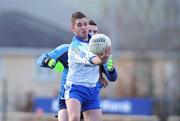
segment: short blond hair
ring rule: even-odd
[[[71,18],[71,22],[73,26],[75,23],[75,21],[76,19],[87,18],[85,15],[86,14],[82,14],[84,13],[78,11],[78,12],[73,13]]]

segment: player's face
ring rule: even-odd
[[[76,35],[77,36],[82,39],[86,39],[88,36],[88,22],[87,18],[83,18],[81,19],[77,19],[76,18],[75,23],[76,24],[72,25],[72,30]]]
[[[93,25],[90,25],[88,26],[89,32],[92,36],[93,35],[98,33],[98,29],[97,26]]]

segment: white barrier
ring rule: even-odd
[[[6,116],[6,121],[58,121],[56,120],[58,119],[54,118],[54,114],[50,114],[42,113],[43,112],[39,113],[32,113],[16,112],[8,112]],[[155,115],[151,116],[142,116],[138,115],[140,116],[128,115],[124,115],[108,114],[103,114],[102,121],[159,121],[159,118],[156,116]],[[2,112],[0,116],[0,121],[4,121],[3,119]],[[174,121],[176,120],[171,120]]]
[[[159,121],[159,118],[158,117],[154,115],[150,116],[136,115],[122,115],[108,114],[103,114],[103,121]]]
[[[169,116],[167,120],[168,121],[180,121],[180,116]]]

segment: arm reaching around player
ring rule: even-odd
[[[107,54],[103,54],[107,56],[103,58],[106,60],[103,60],[107,62],[106,63],[100,66],[100,78],[99,80],[101,84],[100,83],[100,87],[107,87],[109,81],[116,81],[117,79],[117,74],[116,70],[113,65],[113,61],[111,53],[111,51],[112,53],[111,48],[106,48],[108,49],[104,52]],[[102,73],[104,73],[106,76],[108,80],[107,80],[103,77]]]
[[[52,51],[45,53],[39,56],[39,57],[36,62],[38,66],[43,67],[54,69],[57,72],[61,72],[65,69],[63,68],[68,68],[67,58],[68,60],[67,54],[69,46],[69,44],[65,44],[61,45],[56,48]]]
[[[47,52],[41,55],[40,56],[37,60],[37,65],[44,68],[48,68],[53,69],[58,72],[62,72],[61,75],[60,83],[59,87],[58,102],[58,121],[68,121],[68,117],[66,107],[65,100],[63,99],[64,97],[64,90],[65,92],[64,86],[66,82],[66,79],[68,71],[68,63],[67,61],[68,57],[67,53],[68,53],[69,44],[64,44],[59,46],[53,50],[49,52]]]

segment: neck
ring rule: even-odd
[[[74,31],[74,35],[78,38],[80,38],[80,39],[85,41],[89,41],[88,36],[86,38],[82,38],[78,36],[77,35]]]
[[[88,37],[86,38],[81,38],[77,36],[75,36],[75,38],[82,42],[89,43],[89,41]]]
[[[88,37],[82,40],[86,41],[90,41],[88,39]]]

